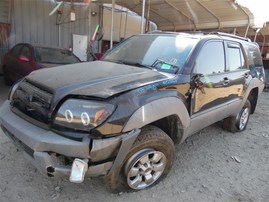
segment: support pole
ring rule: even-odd
[[[126,31],[127,27],[128,13],[128,9],[126,12],[125,24],[124,31],[124,38],[126,38]]]
[[[89,20],[88,24],[89,22],[88,38],[87,56],[87,61],[89,61],[93,59],[91,55],[92,45],[91,37],[92,35],[92,14],[91,16],[92,10],[92,1],[89,1],[88,10],[89,8],[88,15]]]
[[[142,9],[141,22],[141,34],[145,33],[144,32],[144,23],[145,9],[145,0],[143,0]]]
[[[115,6],[115,0],[112,0],[112,13],[111,22],[111,26],[110,41],[110,49],[113,48],[113,44],[114,32],[114,20]]]
[[[248,24],[244,37],[247,38],[247,36],[249,29],[250,25]]]
[[[261,50],[261,54],[263,54],[263,51],[265,43],[265,35],[261,32],[260,32],[263,37],[263,41]]]
[[[61,26],[62,25],[58,24],[58,47],[61,47]]]
[[[104,14],[103,9],[104,9],[103,6],[103,2],[99,7],[99,11],[100,15],[99,19],[99,23],[102,27],[101,31],[102,29],[102,35],[103,33],[104,27],[103,16],[103,12]],[[100,40],[98,43],[98,52],[101,53],[102,51],[103,40]]]
[[[257,36],[260,31],[260,29],[259,27],[256,31],[254,39],[254,42],[256,42],[256,40]]]
[[[90,43],[92,32],[92,14],[91,16],[92,10],[92,3],[93,2],[89,1],[89,11],[88,15],[89,21],[89,31],[88,36],[89,34],[88,38],[89,42]]]

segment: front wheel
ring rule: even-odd
[[[144,189],[153,186],[159,182],[169,171],[172,166],[174,160],[175,150],[174,144],[170,137],[164,132],[160,129],[154,126],[148,126],[143,128],[137,139],[128,153],[126,158],[123,164],[120,169],[114,171],[106,177],[106,183],[110,191],[115,193],[123,191],[135,191]]]
[[[231,132],[239,132],[245,130],[248,123],[249,118],[251,111],[251,105],[249,100],[246,100],[246,102],[240,111],[236,116],[230,117],[229,117],[225,119],[224,120],[223,128]]]

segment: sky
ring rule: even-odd
[[[269,21],[269,11],[268,13],[269,7],[269,0],[235,0],[235,2],[242,6],[246,7],[253,13],[254,17],[254,22],[255,26],[260,28],[263,27],[264,23],[268,21]]]

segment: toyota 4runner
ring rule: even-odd
[[[168,173],[173,163],[175,155],[175,143],[181,143],[190,135],[216,122],[223,120],[223,128],[232,132],[242,131],[246,128],[250,114],[254,113],[258,97],[264,87],[264,73],[261,56],[257,45],[248,39],[233,35],[221,33],[169,33],[158,32],[130,37],[107,53],[101,61],[68,65],[55,68],[39,70],[34,72],[14,85],[9,94],[9,98],[2,106],[0,112],[1,127],[4,132],[23,152],[25,157],[37,167],[40,171],[48,176],[68,176],[71,182],[82,182],[85,176],[105,176],[106,182],[110,190],[114,192],[126,190],[140,190],[154,185]]]

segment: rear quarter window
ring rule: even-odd
[[[260,52],[258,48],[255,44],[248,44],[244,45],[244,47],[246,51],[247,56],[249,65],[249,68],[256,66],[263,66],[262,62],[262,58]]]

